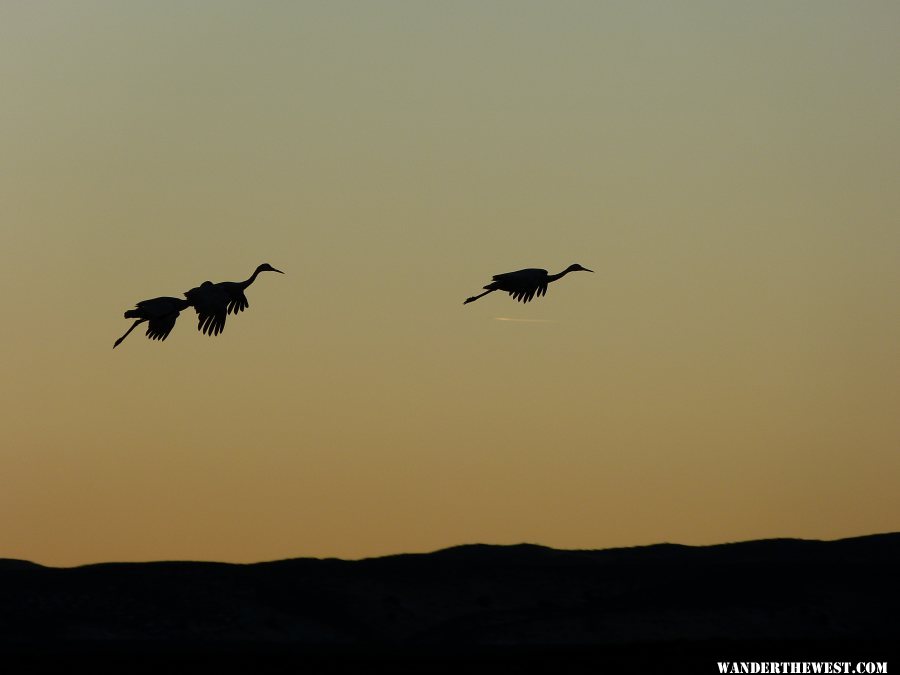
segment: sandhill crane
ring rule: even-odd
[[[125,312],[124,317],[137,319],[123,336],[115,341],[113,348],[117,347],[138,325],[146,321],[148,325],[146,334],[149,339],[164,341],[172,330],[181,311],[188,308],[190,304],[187,300],[171,297],[159,297],[153,299],[145,300],[137,303],[136,308]]]
[[[492,276],[493,282],[483,287],[486,291],[465,300],[463,304],[467,304],[497,290],[508,292],[510,296],[521,302],[526,303],[532,300],[535,295],[541,296],[546,294],[548,284],[574,271],[594,272],[577,264],[573,264],[561,272],[550,276],[545,269],[530,268]]]
[[[209,281],[204,282],[201,286],[190,290],[185,295],[198,314],[198,329],[208,335],[217,335],[224,330],[225,323],[227,314],[236,314],[248,308],[249,303],[244,292],[246,288],[253,283],[261,272],[270,271],[285,274],[280,270],[276,269],[266,262],[257,267],[251,277],[244,281],[238,282],[225,282],[213,283]]]

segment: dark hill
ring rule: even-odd
[[[566,551],[531,545],[504,546],[468,545],[425,554],[411,554],[352,561],[333,559],[295,559],[248,565],[195,562],[107,563],[71,568],[51,568],[20,561],[0,560],[0,651],[21,654],[100,654],[171,653],[318,656],[325,659],[377,654],[376,660],[418,654],[429,663],[468,655],[526,654],[529,666],[552,654],[613,655],[616,659],[645,658],[659,649],[693,657],[704,655],[714,673],[713,653],[729,659],[761,650],[767,660],[789,653],[815,660],[850,656],[881,661],[900,630],[900,532],[827,542],[782,539],[697,547],[666,544],[625,549]]]

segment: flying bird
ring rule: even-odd
[[[502,274],[494,275],[492,283],[484,286],[485,292],[465,300],[463,304],[467,304],[497,290],[506,292],[516,300],[525,303],[529,302],[536,296],[546,295],[548,284],[561,278],[570,272],[577,271],[594,272],[577,264],[573,264],[558,274],[549,275],[546,269],[529,268]]]
[[[284,274],[281,270],[276,269],[266,262],[256,268],[251,277],[244,281],[238,282],[224,282],[214,283],[207,281],[200,286],[184,293],[189,302],[196,310],[198,317],[198,330],[208,335],[217,335],[223,331],[227,315],[243,311],[249,307],[249,303],[244,292],[256,279],[261,272],[268,271]]]
[[[144,322],[148,322],[146,334],[149,339],[164,341],[172,330],[181,311],[188,308],[190,304],[188,300],[171,297],[160,297],[138,302],[135,309],[128,310],[124,313],[124,317],[137,319],[123,336],[115,341],[113,348],[117,347],[138,325]]]

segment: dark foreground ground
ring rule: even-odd
[[[183,562],[90,565],[76,568],[48,568],[24,561],[0,560],[0,662],[17,663],[19,672],[66,668],[79,664],[125,672],[422,672],[719,672],[715,661],[880,661],[900,672],[895,643],[900,643],[900,532],[836,541],[771,540],[705,547],[669,545],[594,551],[562,551],[536,546],[466,546],[420,555],[404,555],[358,561],[299,559],[249,565]]]

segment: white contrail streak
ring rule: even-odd
[[[542,319],[528,319],[505,317],[494,317],[495,320],[502,321],[515,322],[538,323],[551,323],[556,322],[556,320]]]

